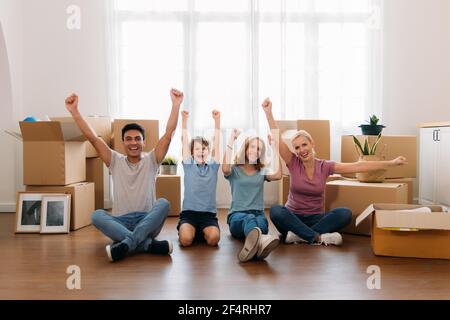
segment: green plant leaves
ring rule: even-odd
[[[367,156],[368,155],[375,155],[377,147],[381,139],[381,132],[377,137],[377,138],[373,146],[370,146],[369,142],[369,138],[367,136],[364,142],[364,147],[363,147],[358,139],[353,135],[352,135],[354,143],[358,152],[361,155]]]
[[[357,149],[360,154],[360,155],[364,155],[364,152],[362,147],[361,144],[357,138],[353,135],[352,137],[353,137],[354,144],[356,145]]]
[[[377,147],[381,139],[381,132],[377,137],[376,141],[375,142],[370,151],[370,155],[375,155]]]

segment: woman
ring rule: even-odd
[[[296,153],[291,152],[286,144],[280,139],[280,154],[288,167],[291,179],[289,196],[286,206],[275,205],[270,208],[270,218],[287,243],[300,242],[306,242],[310,244],[342,245],[342,236],[337,232],[352,222],[351,210],[344,208],[337,208],[325,213],[323,209],[323,197],[328,176],[336,173],[341,174],[363,172],[368,172],[373,170],[386,169],[390,167],[407,164],[406,160],[403,156],[390,161],[369,161],[350,163],[339,163],[332,161],[317,159],[315,156],[313,139],[305,130],[299,130],[291,142]],[[264,111],[270,127],[273,131],[278,129],[272,113],[272,102],[267,98],[262,105]]]
[[[187,121],[189,114],[186,110],[182,112],[182,145],[184,177],[184,197],[182,210],[177,228],[179,232],[179,241],[182,247],[190,246],[194,241],[205,240],[209,246],[217,246],[220,239],[220,231],[217,218],[216,197],[217,176],[220,165],[220,112],[213,109],[212,114],[215,124],[215,131],[213,151],[213,158],[209,159],[210,150],[208,141],[203,137],[196,137],[189,142],[187,130]]]
[[[265,146],[263,141],[259,137],[247,138],[243,146],[231,166],[231,153],[233,149],[233,145],[240,133],[235,128],[227,145],[222,168],[224,175],[231,185],[232,201],[227,220],[232,236],[241,240],[245,239],[244,245],[238,255],[239,262],[246,262],[256,257],[258,259],[264,259],[278,246],[279,242],[278,238],[268,234],[268,222],[265,216],[263,194],[265,181],[272,181],[281,179],[281,167],[278,154],[277,152],[274,157],[278,165],[278,169],[275,174],[270,174],[266,171],[264,162],[265,154]],[[269,142],[271,145],[275,143],[269,135]]]

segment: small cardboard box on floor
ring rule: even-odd
[[[371,235],[371,219],[366,220],[358,226],[355,226],[356,217],[360,215],[371,203],[388,203],[407,204],[407,185],[403,183],[361,183],[357,181],[341,180],[334,180],[336,181],[327,182],[325,196],[325,210],[328,211],[334,208],[342,207],[346,207],[352,210],[353,219],[351,224],[342,230],[343,233],[347,233],[361,235]]]
[[[91,224],[91,217],[94,211],[95,201],[95,196],[94,183],[85,182],[81,183],[78,183],[65,186],[26,186],[26,191],[37,191],[43,193],[49,192],[52,193],[66,193],[71,195],[71,215],[70,230],[77,230]]]
[[[126,153],[123,146],[122,137],[122,128],[126,125],[132,123],[136,123],[143,127],[145,131],[145,146],[143,150],[145,152],[149,152],[156,147],[159,140],[159,120],[143,120],[121,119],[114,119],[112,126],[112,146],[114,150],[125,155]]]
[[[156,182],[156,199],[163,198],[169,201],[170,205],[170,209],[169,216],[179,216],[181,209],[181,177],[178,175],[158,175]]]
[[[111,146],[112,127],[111,122],[111,118],[106,117],[90,116],[84,116],[84,118],[88,123],[95,131],[98,137],[99,137],[109,146]],[[79,137],[78,139],[82,141],[86,139],[78,128],[75,123],[72,117],[52,117],[51,120],[54,121],[58,121],[63,123],[72,124],[72,130],[78,133]],[[85,145],[86,147],[86,158],[93,158],[98,157],[98,153],[93,146],[88,140]]]
[[[416,136],[389,136],[382,136],[377,148],[376,155],[383,156],[385,160],[392,160],[399,156],[405,156],[409,164],[390,168],[386,171],[386,178],[416,178],[417,139]],[[356,151],[352,136],[341,136],[341,161],[346,163],[349,162],[357,162],[359,158],[359,154]],[[373,145],[377,137],[375,136],[357,136],[357,139],[363,144],[366,138],[367,137],[369,138],[369,144]],[[344,174],[343,176],[355,178],[356,174]]]
[[[85,141],[74,135],[71,125],[53,121],[44,122],[19,122],[23,140],[23,185],[65,185],[86,180],[85,158],[86,150]]]
[[[305,130],[310,133],[315,143],[315,150],[318,158],[328,160],[330,159],[330,124],[329,120],[279,120],[281,121],[276,121],[279,128],[281,136],[292,152],[294,152],[291,144],[292,142],[291,137],[299,130]],[[284,161],[281,158],[282,172],[283,175],[289,175],[289,172]]]
[[[443,211],[441,206],[426,206],[433,212],[416,212],[411,210],[426,207],[418,205],[380,204],[370,204],[356,220],[356,226],[369,220],[373,217],[372,232],[372,248],[375,255],[383,256],[402,257],[421,258],[450,259],[450,213]]]

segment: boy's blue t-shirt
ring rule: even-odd
[[[200,165],[192,159],[182,161],[184,172],[184,197],[182,209],[184,211],[193,211],[217,213],[216,200],[216,190],[217,186],[218,172],[220,165],[213,160],[207,161],[204,165]]]

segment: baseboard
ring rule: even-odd
[[[0,213],[15,213],[16,209],[16,204],[14,203],[0,203]]]

